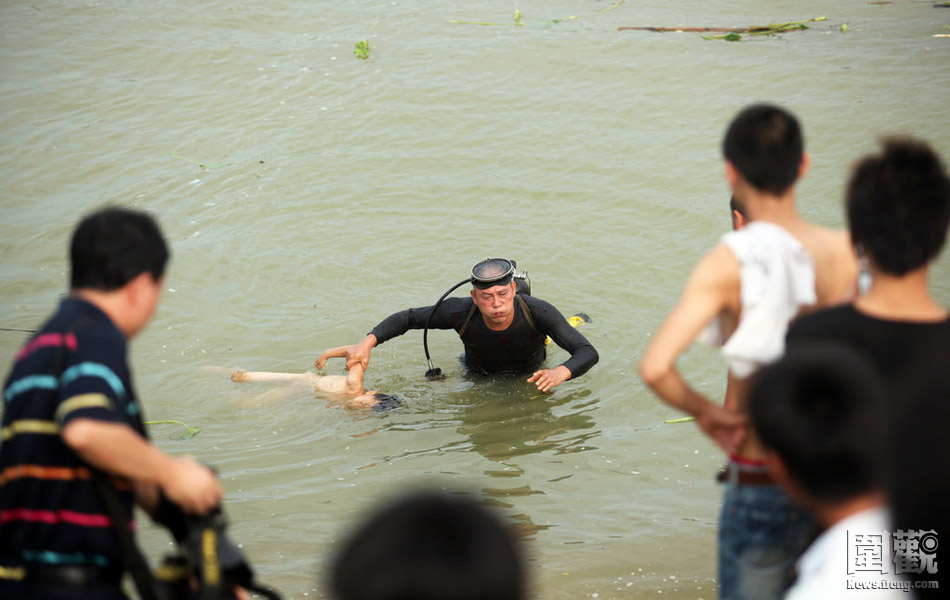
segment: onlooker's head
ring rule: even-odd
[[[144,212],[118,207],[108,207],[97,211],[85,217],[74,231],[70,247],[71,269],[70,287],[74,290],[87,289],[107,292],[117,290],[142,273],[149,273],[156,282],[162,278],[169,256],[169,251],[162,234],[156,222]]]
[[[882,383],[866,360],[847,347],[832,343],[795,345],[782,359],[758,371],[750,387],[749,402],[751,421],[764,446],[777,457],[787,475],[789,492],[802,504],[835,503],[883,490],[886,454],[885,400]]]
[[[495,515],[466,497],[423,490],[389,503],[365,522],[345,541],[332,562],[329,577],[331,596],[336,600],[520,600],[525,597],[526,586],[524,568],[518,543]]]
[[[900,276],[925,265],[938,256],[945,242],[950,216],[950,181],[945,168],[936,154],[926,143],[909,138],[894,137],[883,140],[881,152],[864,157],[855,166],[848,186],[846,202],[849,226],[853,243],[864,251],[874,267],[888,274]]]
[[[792,187],[798,178],[804,159],[804,143],[801,128],[796,118],[789,112],[779,107],[767,104],[756,104],[746,108],[735,117],[728,128],[723,141],[723,156],[751,186],[762,192],[777,196],[782,195]]]

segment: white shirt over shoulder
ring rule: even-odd
[[[906,600],[912,597],[902,589],[910,584],[896,575],[890,545],[889,524],[886,510],[882,505],[856,513],[832,525],[813,542],[797,562],[798,578],[785,596],[785,600],[835,600],[839,599]]]
[[[729,232],[720,241],[729,248],[739,264],[741,289],[741,310],[737,328],[727,340],[723,340],[718,317],[714,319],[697,338],[700,342],[713,345],[722,344],[722,352],[732,373],[741,378],[748,377],[760,367],[779,359],[784,352],[784,341],[789,323],[802,308],[816,303],[814,263],[811,256],[797,239],[780,226],[768,222],[754,221],[737,231]]]

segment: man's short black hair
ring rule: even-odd
[[[486,508],[465,497],[433,491],[420,491],[392,502],[359,527],[342,546],[331,564],[330,578],[331,596],[337,600],[519,600],[525,597],[525,572],[517,542],[497,517]]]
[[[144,212],[118,207],[107,207],[94,212],[85,217],[74,231],[70,248],[71,268],[70,289],[94,289],[102,291],[114,291],[142,273],[147,272],[157,281],[163,276],[169,256],[169,251],[160,229],[154,219]]]
[[[864,250],[877,268],[888,274],[899,276],[925,265],[938,256],[945,242],[950,218],[950,181],[944,166],[934,151],[924,142],[909,138],[894,137],[883,140],[881,153],[865,156],[855,165],[847,190],[846,207],[852,242]]]
[[[804,153],[804,144],[802,130],[797,120],[791,113],[777,106],[766,104],[757,104],[745,108],[732,121],[723,140],[723,152],[725,159],[732,163],[745,180],[758,190],[778,196],[784,194],[797,180]]]
[[[848,347],[832,342],[797,344],[779,361],[763,368],[755,375],[749,391],[750,416],[754,427],[764,445],[777,453],[791,476],[808,494],[819,501],[837,502],[883,488],[886,469],[886,422],[883,385],[866,359]]]

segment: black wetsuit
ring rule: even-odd
[[[571,353],[571,358],[562,364],[570,370],[572,377],[577,377],[588,371],[599,359],[598,353],[583,335],[568,323],[562,314],[551,304],[531,296],[519,295],[529,307],[535,328],[530,325],[520,302],[514,302],[515,315],[511,325],[503,331],[495,331],[488,328],[478,310],[470,318],[461,337],[464,346],[467,366],[477,372],[485,374],[518,374],[530,372],[539,368],[546,357],[544,342],[548,334],[557,345]],[[403,310],[386,318],[371,331],[379,344],[405,333],[411,329],[423,329],[433,306]],[[472,298],[446,298],[432,316],[429,329],[454,329],[457,333],[465,323],[474,304]]]

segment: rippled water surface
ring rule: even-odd
[[[799,210],[817,222],[838,227],[848,166],[882,134],[901,131],[924,137],[950,158],[950,38],[950,12],[927,3],[694,1],[396,2],[74,2],[0,3],[0,308],[0,359],[7,366],[24,336],[52,310],[66,286],[65,246],[79,216],[105,202],[145,208],[159,216],[174,252],[162,305],[152,325],[133,345],[133,363],[149,419],[176,419],[203,430],[188,440],[176,425],[156,425],[151,433],[165,451],[195,455],[218,468],[227,486],[231,532],[252,559],[261,578],[294,598],[326,596],[320,577],[331,552],[350,526],[393,492],[420,483],[467,491],[492,505],[527,542],[536,598],[715,598],[715,525],[720,492],[711,478],[723,457],[692,425],[663,425],[676,414],[651,395],[636,377],[636,363],[652,332],[672,306],[691,266],[729,225],[718,140],[730,117],[746,103],[764,99],[786,105],[802,118],[814,166],[799,188]],[[535,293],[570,314],[581,310],[593,318],[583,329],[602,355],[593,371],[542,398],[521,380],[472,380],[458,368],[460,344],[449,331],[429,336],[434,362],[450,375],[445,382],[429,382],[418,331],[376,349],[367,385],[404,396],[407,405],[387,414],[352,413],[307,392],[274,395],[272,385],[231,383],[221,369],[304,371],[323,348],[358,341],[377,321],[396,309],[431,304],[485,255],[511,256],[530,272]],[[809,30],[730,43],[690,34],[617,31],[618,26],[747,26],[821,17]],[[692,348],[680,363],[689,380],[713,397],[722,394],[724,367],[714,351]],[[945,256],[935,269],[933,284],[942,303],[950,304],[950,264]],[[155,558],[167,547],[165,533],[147,527],[142,540]],[[354,43],[367,39],[370,59],[355,58]],[[504,23],[498,26],[457,24],[452,20]],[[565,356],[554,348],[552,366]]]

